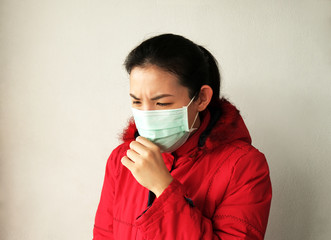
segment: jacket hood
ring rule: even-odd
[[[188,141],[192,147],[204,147],[211,150],[217,147],[234,141],[239,140],[246,142],[250,144],[251,142],[251,138],[247,128],[240,114],[238,109],[227,100],[223,98],[218,101],[212,109],[203,111],[200,115],[202,121],[198,131],[191,136]],[[130,142],[134,140],[137,136],[137,129],[134,122],[133,117],[129,121],[128,125],[121,135],[122,140],[125,142]],[[188,143],[185,143],[180,149]]]

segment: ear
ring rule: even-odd
[[[197,101],[198,105],[197,110],[200,112],[206,109],[212,98],[213,92],[212,88],[208,85],[203,85],[200,90],[199,97]]]

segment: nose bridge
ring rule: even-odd
[[[154,106],[153,102],[149,101],[143,101],[141,108],[141,110],[147,111],[151,110],[155,110],[155,106]]]
[[[152,92],[152,88],[146,87],[147,82],[146,84],[141,84],[141,87],[139,93],[140,93],[139,95],[141,99],[141,103],[140,110],[148,111],[151,110],[155,110],[155,103],[152,99],[151,101],[151,95],[152,97],[154,93],[154,89]]]

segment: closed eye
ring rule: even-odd
[[[162,106],[168,106],[172,104],[173,103],[162,103],[158,102],[157,105]]]

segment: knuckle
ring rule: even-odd
[[[139,175],[140,171],[141,173],[141,168],[137,166],[135,167],[130,171],[134,174],[137,175]]]
[[[145,154],[146,157],[149,158],[153,157],[153,151],[149,150],[147,150]]]
[[[159,146],[155,145],[153,147],[154,151],[159,152],[160,150]]]
[[[148,164],[148,161],[145,159],[139,162],[139,169],[146,169]]]

